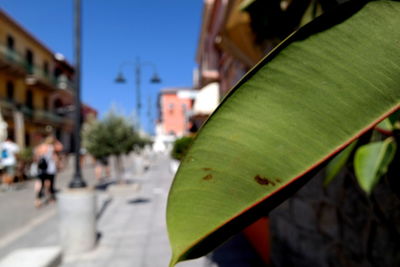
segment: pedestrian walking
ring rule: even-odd
[[[57,172],[59,167],[60,159],[59,154],[63,149],[62,144],[52,135],[48,135],[41,144],[36,147],[34,154],[34,159],[37,166],[38,180],[37,185],[35,185],[36,198],[35,201],[35,206],[39,207],[43,204],[42,200],[46,192],[49,194],[49,199],[51,202],[55,201],[55,192],[54,185]]]
[[[15,143],[14,142],[11,137],[8,137],[5,141],[0,144],[1,158],[1,164],[3,168],[2,179],[3,186],[7,189],[11,189],[11,185],[14,181],[16,170],[17,162],[16,155],[19,151],[19,146]]]

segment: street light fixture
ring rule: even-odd
[[[154,73],[151,79],[150,78],[150,82],[156,84],[161,83],[161,79],[158,75],[157,73]]]
[[[126,83],[127,80],[125,78],[122,71],[123,68],[128,65],[133,65],[135,70],[136,93],[136,110],[139,122],[139,126],[140,124],[141,102],[141,68],[144,66],[151,66],[153,69],[153,73],[150,79],[150,83],[155,83],[153,84],[161,83],[161,79],[158,74],[156,68],[155,64],[154,64],[150,62],[141,62],[139,58],[137,58],[135,62],[123,62],[120,66],[119,71],[115,80],[116,83]]]
[[[124,77],[122,72],[118,73],[118,74],[115,80],[116,83],[126,83],[126,81],[125,77]]]

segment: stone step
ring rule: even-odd
[[[52,267],[56,267],[61,264],[62,256],[61,247],[55,246],[51,246],[49,247],[42,247],[28,248],[18,249],[10,253],[0,261],[0,267]]]

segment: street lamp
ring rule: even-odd
[[[154,64],[150,62],[141,62],[139,58],[137,58],[135,62],[123,62],[120,66],[119,71],[115,80],[116,83],[126,83],[126,80],[124,76],[122,71],[125,66],[129,65],[133,65],[135,70],[136,93],[136,110],[139,122],[139,126],[140,124],[141,102],[141,91],[140,93],[141,87],[140,89],[141,83],[141,68],[146,65],[152,67],[153,69],[153,73],[150,79],[150,83],[152,83],[156,84],[161,82],[161,80],[157,72],[155,64]]]
[[[75,127],[74,131],[75,141],[74,147],[75,153],[75,169],[73,177],[69,185],[70,190],[64,190],[59,193],[57,197],[59,220],[60,240],[63,251],[63,255],[74,254],[78,254],[93,249],[96,243],[96,196],[94,190],[87,187],[85,182],[82,177],[81,172],[80,159],[80,141],[81,119],[81,112],[82,114],[80,95],[81,71],[81,0],[74,0],[74,11],[75,15],[74,22],[75,29],[74,33],[75,53],[75,71],[74,118]]]
[[[75,59],[75,86],[74,103],[75,107],[74,122],[75,125],[74,130],[74,141],[75,163],[75,169],[73,177],[69,185],[70,188],[82,188],[86,187],[86,183],[83,179],[81,172],[80,159],[80,148],[81,142],[80,138],[81,124],[81,117],[82,115],[80,94],[81,76],[81,0],[74,0],[74,13],[75,11],[74,21],[75,33],[74,31]]]

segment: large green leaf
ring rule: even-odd
[[[173,253],[171,265],[179,261],[204,255],[288,197],[304,183],[327,160],[387,116],[399,108],[400,98],[400,3],[384,1],[371,2],[365,5],[358,1],[345,4],[332,14],[322,16],[299,30],[265,58],[233,88],[199,133],[178,171],[169,194],[167,213],[168,230]]]
[[[374,187],[379,181],[382,175],[386,174],[389,165],[393,159],[396,151],[396,144],[393,138],[388,138],[383,141],[375,142],[365,145],[359,148],[355,154],[354,162],[354,166],[356,177],[361,188],[369,195]]]

